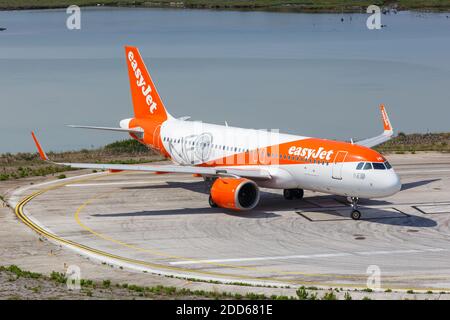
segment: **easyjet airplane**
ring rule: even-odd
[[[138,171],[164,173],[189,173],[211,181],[209,204],[213,207],[220,207],[235,210],[250,210],[257,206],[260,196],[259,187],[278,189],[284,189],[284,197],[288,200],[303,198],[304,190],[309,190],[348,197],[352,205],[351,217],[357,221],[361,216],[358,206],[358,198],[379,198],[393,195],[401,189],[400,179],[386,159],[380,154],[370,148],[388,140],[393,136],[393,130],[384,106],[380,105],[384,127],[384,132],[377,137],[350,143],[286,134],[270,131],[247,129],[190,121],[189,117],[175,118],[169,114],[160,97],[137,48],[128,46],[125,49],[134,113],[134,117],[120,121],[120,128],[80,126],[71,126],[82,128],[118,131],[128,133],[131,137],[155,150],[172,161],[173,165],[134,165],[71,163],[56,163],[75,168],[104,169],[114,171]],[[42,159],[50,162],[33,133],[32,135]]]

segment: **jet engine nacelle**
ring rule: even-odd
[[[258,204],[260,196],[259,189],[255,182],[244,178],[231,178],[225,177],[223,178],[217,178],[212,185],[210,194],[211,198],[215,205],[224,208],[240,211],[253,209]]]

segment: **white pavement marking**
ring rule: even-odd
[[[366,255],[364,256],[375,255],[397,254],[404,253],[415,253],[436,252],[447,251],[447,249],[437,248],[432,248],[428,249],[419,249],[403,250],[381,251],[368,251],[349,253],[339,253],[319,254],[303,255],[281,256],[263,257],[243,258],[221,259],[197,260],[190,260],[169,262],[169,264],[174,265],[182,265],[195,264],[210,263],[233,262],[240,262],[259,261],[274,260],[297,259],[311,259],[318,258],[341,257],[349,256]]]
[[[426,170],[428,169],[420,170],[414,170],[402,171],[402,169],[396,169],[395,171],[400,174],[418,174],[433,173],[450,172],[450,169],[432,169]]]

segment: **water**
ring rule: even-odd
[[[122,134],[66,128],[65,124],[117,126],[120,119],[133,116],[123,48],[125,44],[138,45],[166,106],[174,116],[191,116],[202,121],[252,128],[279,129],[283,132],[312,136],[342,139],[370,137],[379,133],[381,128],[377,105],[385,102],[396,129],[406,132],[450,131],[450,19],[443,14],[402,13],[382,16],[382,23],[388,26],[379,31],[370,31],[365,27],[366,14],[346,14],[342,23],[340,14],[303,14],[165,9],[133,9],[93,8],[82,10],[82,30],[70,31],[65,28],[66,14],[64,10],[19,11],[0,12],[0,26],[9,29],[0,33],[0,153],[35,150],[28,131],[36,130],[46,149],[55,151],[94,147],[126,137]]]

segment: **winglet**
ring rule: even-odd
[[[40,158],[45,161],[49,161],[49,159],[43,150],[41,146],[34,133],[35,132],[31,132],[32,137],[35,143],[37,148],[40,155]]]
[[[384,104],[381,104],[380,107],[384,128],[385,133],[389,134],[393,134],[393,128],[391,124],[390,120],[386,111]]]

